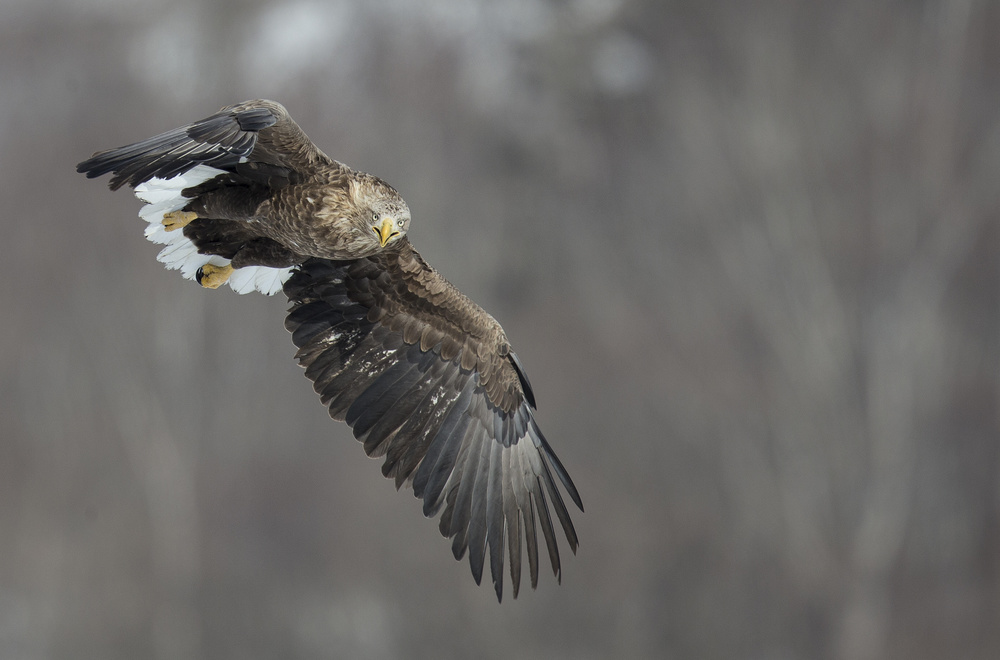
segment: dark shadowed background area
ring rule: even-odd
[[[919,659],[1000,657],[1000,4],[989,2],[542,0],[308,1],[3,0],[0,14],[0,658],[584,658]],[[565,559],[562,586],[545,572],[537,590],[497,605],[491,586],[478,587],[409,491],[397,493],[342,424],[331,421],[293,360],[283,298],[203,290],[155,262],[157,247],[143,240],[138,200],[73,171],[84,157],[205,117],[224,105],[255,97],[279,99],[327,154],[392,182],[413,209],[412,240],[429,262],[501,321],[530,374],[539,402],[538,421],[579,487],[588,511],[575,517],[582,548]]]

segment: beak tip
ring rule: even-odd
[[[394,223],[392,219],[388,218],[384,218],[380,226],[373,226],[372,229],[375,232],[379,239],[381,247],[385,247],[388,242],[397,232],[394,231]]]

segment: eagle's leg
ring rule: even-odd
[[[184,211],[174,211],[165,213],[161,222],[167,232],[174,231],[183,228],[198,217],[195,213]]]
[[[234,270],[233,266],[229,264],[222,266],[210,264],[205,264],[196,271],[196,278],[199,284],[206,288],[216,289],[228,281]]]

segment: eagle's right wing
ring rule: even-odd
[[[77,166],[77,171],[91,179],[112,172],[109,186],[113,191],[126,184],[134,188],[152,179],[172,179],[202,164],[272,188],[278,188],[306,177],[317,171],[339,165],[313,144],[280,103],[263,100],[254,100],[226,107],[209,117],[130,145],[97,153]]]

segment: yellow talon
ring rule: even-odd
[[[216,289],[228,281],[234,269],[231,265],[218,266],[211,264],[206,264],[196,271],[196,278],[199,284],[205,288]]]
[[[168,232],[183,228],[198,217],[195,213],[182,211],[174,211],[165,213],[162,222],[166,232]]]

